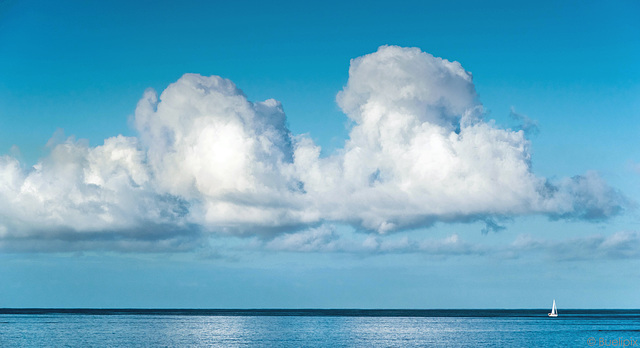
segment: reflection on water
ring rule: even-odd
[[[587,346],[589,338],[616,339],[622,337],[640,338],[637,316],[582,316],[553,319],[529,316],[479,317],[389,317],[327,316],[236,316],[162,315],[128,314],[120,315],[53,314],[0,314],[0,347],[39,347],[43,346],[98,347],[155,347],[200,346],[216,347],[259,346],[269,347],[274,346],[308,347],[319,346],[436,346],[455,347],[478,346],[507,346],[518,347],[541,346]]]

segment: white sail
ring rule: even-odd
[[[557,315],[557,310],[555,300],[554,298],[553,302],[552,309],[551,313],[548,314],[548,316],[553,317],[557,317],[558,313]]]

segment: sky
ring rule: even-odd
[[[59,1],[54,2],[0,0],[0,307],[197,308],[548,308],[554,298],[560,308],[639,308],[640,264],[640,154],[637,141],[640,130],[640,5],[637,1],[591,2],[426,1],[362,2]]]

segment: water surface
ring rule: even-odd
[[[427,346],[460,347],[476,346],[485,347],[523,347],[540,346],[553,347],[624,346],[640,346],[640,310],[561,310],[559,318],[548,318],[545,310],[288,310],[231,310],[227,309],[205,310],[174,309],[168,310],[119,309],[0,309],[0,347],[168,347],[191,346],[218,347],[272,346],[289,347],[378,347]]]

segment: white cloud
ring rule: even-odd
[[[383,46],[377,52],[352,61],[348,84],[338,96],[338,103],[355,123],[343,152],[329,158],[320,158],[318,148],[308,139],[299,140],[294,157],[299,175],[309,195],[322,205],[323,216],[331,220],[348,222],[366,229],[383,232],[428,225],[436,221],[463,221],[485,219],[489,216],[509,216],[527,214],[547,214],[554,217],[598,219],[616,214],[622,207],[621,196],[594,173],[552,183],[531,173],[530,145],[523,132],[503,129],[481,119],[482,107],[477,98],[471,76],[457,63],[434,57],[417,49]]]
[[[97,248],[124,250],[185,250],[199,245],[203,232],[274,237],[265,247],[276,250],[358,250],[363,247],[381,251],[408,248],[419,250],[467,250],[454,240],[433,246],[413,244],[407,246],[372,237],[363,245],[336,245],[336,232],[320,225],[326,222],[348,223],[355,227],[380,233],[427,226],[437,222],[486,220],[489,228],[500,228],[492,219],[529,214],[544,214],[553,218],[602,220],[619,213],[627,202],[594,172],[554,182],[531,173],[529,142],[522,131],[503,129],[482,119],[482,109],[470,74],[458,63],[434,57],[415,48],[383,46],[377,52],[352,60],[347,84],[337,97],[338,103],[354,124],[343,149],[328,157],[320,157],[320,148],[307,136],[290,134],[281,104],[273,99],[252,103],[230,80],[187,73],[160,94],[148,89],[136,107],[134,123],[139,137],[112,137],[96,148],[72,139],[51,141],[51,153],[32,168],[26,169],[13,156],[0,157],[0,248],[45,250],[75,243],[70,249]]]
[[[107,244],[119,245],[119,249],[126,249],[132,244],[140,244],[141,248],[132,247],[136,250],[147,249],[150,245],[141,246],[140,241],[144,240],[157,242],[156,246],[149,249],[160,250],[163,243],[183,234],[194,235],[193,228],[183,219],[187,214],[184,201],[174,197],[162,196],[149,188],[150,175],[145,163],[145,152],[138,147],[137,139],[118,136],[105,140],[103,145],[92,148],[82,141],[75,141],[72,137],[57,145],[51,145],[51,153],[31,169],[25,170],[16,159],[6,156],[0,158],[0,231],[0,248],[11,250],[76,250],[81,244],[90,249],[99,248]],[[167,229],[173,231],[167,235]]]
[[[231,81],[216,76],[208,77],[192,74],[186,74],[162,93],[159,100],[154,91],[147,91],[136,109],[135,124],[146,147],[149,167],[154,179],[153,186],[156,191],[189,200],[194,205],[189,218],[192,222],[205,225],[212,230],[239,233],[252,233],[290,228],[319,220],[318,215],[308,211],[306,201],[301,189],[301,184],[293,175],[291,135],[285,125],[285,116],[280,103],[272,99],[256,103],[249,102],[245,96]]]

